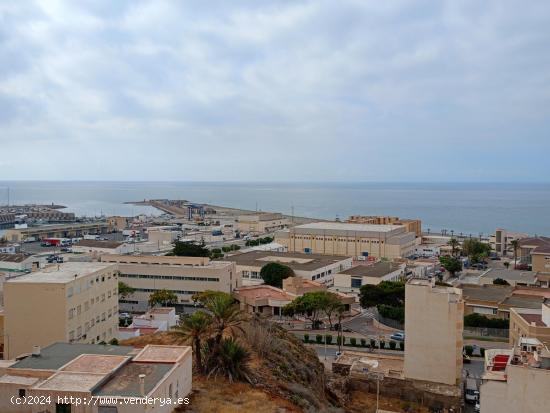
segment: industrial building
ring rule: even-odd
[[[420,243],[420,238],[417,238],[415,232],[408,232],[403,225],[387,225],[357,224],[334,222],[317,222],[308,224],[298,225],[287,230],[279,231],[275,234],[275,242],[286,246],[289,252],[295,252],[321,254],[340,255],[355,257],[371,257],[391,259],[410,256],[414,251],[416,245]]]
[[[243,233],[256,233],[258,234],[270,232],[281,229],[289,225],[289,221],[280,213],[276,213],[258,212],[260,213],[239,215],[237,221],[237,229]]]
[[[106,254],[101,256],[101,262],[115,264],[119,274],[119,279],[136,290],[134,294],[120,301],[122,311],[143,312],[148,309],[148,302],[150,295],[156,291],[165,289],[174,292],[177,296],[179,306],[194,305],[192,297],[194,294],[208,290],[220,291],[230,293],[241,284],[240,275],[236,270],[234,263],[225,261],[212,261],[205,257],[156,256],[148,255],[116,255]]]
[[[10,229],[6,230],[5,236],[8,241],[15,242],[19,242],[24,241],[28,238],[33,238],[36,240],[40,240],[44,238],[74,238],[81,237],[88,234],[103,234],[108,232],[109,224],[105,222],[98,222],[94,223],[79,223],[65,224],[45,225],[33,227]]]
[[[366,265],[357,265],[334,275],[334,283],[333,290],[340,292],[359,294],[361,286],[366,285],[377,285],[383,281],[397,281],[404,280],[406,271],[406,267],[404,263],[383,262],[384,261]]]
[[[401,225],[405,227],[407,232],[414,232],[418,238],[422,236],[422,227],[420,219],[400,219],[399,217],[387,216],[370,216],[354,215],[350,216],[346,222],[351,223],[361,224],[384,225]]]
[[[2,314],[4,331],[0,334],[5,358],[13,358],[25,353],[30,353],[34,346],[46,346],[58,341],[69,342],[93,343],[106,342],[118,337],[118,282],[115,265],[95,262],[69,262],[64,264],[51,266],[42,270],[8,280],[4,285],[4,310]]]

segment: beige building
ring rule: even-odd
[[[549,410],[550,402],[550,352],[546,346],[536,339],[526,337],[521,339],[512,350],[489,349],[485,351],[485,367],[480,388],[480,413],[541,413]]]
[[[400,263],[386,262],[382,261],[368,265],[358,265],[350,268],[339,273],[334,276],[334,291],[359,294],[361,286],[366,285],[377,285],[383,281],[397,281],[404,280],[406,268],[405,263]]]
[[[514,255],[512,243],[515,240],[519,240],[528,237],[528,234],[524,233],[512,232],[506,230],[502,228],[497,228],[494,234],[490,236],[489,242],[492,250],[503,256],[512,256]]]
[[[289,222],[281,213],[263,213],[259,213],[242,215],[238,216],[237,229],[244,233],[255,233],[259,234],[278,230],[288,226]]]
[[[536,248],[531,254],[532,266],[532,270],[533,272],[550,274],[550,245],[548,246],[544,246]]]
[[[82,239],[77,243],[72,246],[72,251],[76,253],[82,253],[91,255],[93,257],[98,257],[104,254],[125,254],[129,253],[133,250],[133,246],[122,242],[112,241],[96,240],[92,240]]]
[[[334,222],[317,222],[308,224],[299,225],[275,234],[275,242],[286,246],[289,252],[295,252],[321,254],[340,255],[355,257],[371,257],[391,259],[410,256],[414,251],[415,247],[420,241],[414,232],[408,232],[403,225],[387,225],[357,224]]]
[[[252,251],[244,253],[237,254],[224,258],[236,264],[236,269],[243,281],[243,285],[248,285],[259,284],[263,282],[260,275],[262,267],[271,262],[277,262],[287,266],[293,270],[295,275],[305,279],[318,282],[328,286],[332,286],[334,274],[342,271],[352,266],[352,258],[346,257],[317,254],[290,253],[270,251]]]
[[[348,218],[347,222],[350,223],[366,224],[383,225],[403,225],[406,229],[407,232],[414,232],[417,237],[422,237],[421,219],[400,219],[399,217],[385,216],[371,216],[353,215]]]
[[[108,232],[109,228],[109,224],[105,222],[99,222],[95,223],[77,223],[65,224],[45,225],[34,227],[11,229],[6,230],[5,236],[8,241],[15,242],[20,242],[30,237],[37,239],[50,238],[70,238],[81,237],[88,234],[103,234]]]
[[[464,304],[461,290],[456,288],[436,286],[434,282],[421,279],[411,279],[406,283],[405,298],[405,330],[406,334],[404,372],[406,378],[410,379],[454,385],[459,385],[462,377],[463,345],[463,322]]]
[[[509,340],[510,344],[518,343],[521,338],[528,337],[537,339],[547,346],[550,346],[550,299],[546,299],[539,309],[511,308],[510,311],[510,331]]]
[[[192,387],[192,352],[189,346],[171,346],[149,345],[140,350],[125,346],[112,346],[81,344],[56,343],[42,349],[37,349],[33,354],[4,368],[0,377],[0,412],[5,413],[66,413],[143,413],[147,412],[170,413],[179,405],[185,404]],[[32,404],[27,402],[22,398],[39,401]],[[148,403],[135,403],[146,398]]]
[[[4,320],[3,345],[6,358],[13,358],[23,353],[30,353],[34,346],[45,346],[58,341],[89,343],[107,342],[118,337],[118,282],[115,265],[93,262],[69,262],[64,264],[52,266],[40,271],[11,279],[4,284]]]
[[[115,231],[119,232],[129,227],[134,218],[119,216],[112,216],[107,218],[107,222],[110,231]]]
[[[101,262],[117,264],[119,279],[137,290],[129,297],[120,301],[122,309],[128,311],[146,311],[148,307],[148,301],[151,294],[156,291],[164,289],[170,290],[177,295],[179,304],[186,305],[193,305],[192,295],[207,290],[221,291],[230,293],[241,284],[240,276],[232,262],[220,261],[211,261],[206,257],[153,256],[147,255],[102,255]]]

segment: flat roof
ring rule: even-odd
[[[113,241],[95,240],[91,240],[83,239],[73,246],[86,247],[100,248],[111,249],[115,249],[124,244],[121,242]]]
[[[26,259],[30,257],[23,254],[14,254],[0,253],[0,262],[9,262],[20,263],[26,260]]]
[[[136,396],[141,396],[139,374],[145,374],[144,382],[145,392],[147,394],[152,391],[159,382],[173,367],[174,363],[153,363],[132,361],[128,363],[115,372],[105,383],[93,391],[93,396],[125,396],[129,397]]]
[[[18,376],[6,374],[0,377],[0,383],[5,384],[15,384],[22,385],[31,386],[37,383],[40,379],[35,377],[32,377]]]
[[[349,231],[380,232],[390,232],[402,228],[402,225],[380,224],[359,224],[353,223],[331,222],[314,222],[300,225],[293,227],[296,229],[307,229],[326,230]]]
[[[75,279],[76,274],[76,278],[83,277],[112,266],[115,266],[111,263],[97,262],[68,262],[57,265],[53,265],[42,270],[24,275],[16,278],[10,279],[7,283],[66,283]]]
[[[267,285],[259,285],[257,286],[242,287],[234,291],[236,295],[244,297],[251,300],[255,300],[268,298],[276,300],[287,301],[292,301],[295,296],[288,293],[278,288]]]
[[[146,362],[169,363],[173,363],[178,362],[186,353],[191,352],[191,348],[187,346],[152,345],[148,345],[132,359],[136,362]]]
[[[23,359],[10,366],[10,368],[17,369],[30,369],[53,370],[57,370],[79,356],[83,354],[118,355],[122,355],[126,356],[135,351],[133,347],[125,346],[114,346],[110,345],[67,343],[58,342],[41,349],[40,356],[30,356]]]
[[[65,391],[86,392],[91,390],[106,376],[103,374],[75,372],[66,372],[62,371],[57,373],[56,373],[35,387],[36,389],[45,390],[60,390]]]
[[[543,302],[544,298],[536,296],[527,296],[513,295],[503,300],[501,304],[511,307],[523,308],[540,309]]]
[[[295,270],[311,271],[349,259],[349,257],[317,254],[291,253],[270,251],[250,251],[224,258],[223,260],[235,262],[237,265],[262,267],[269,262],[279,262]]]
[[[530,324],[533,323],[537,326],[542,327],[550,327],[545,324],[542,319],[542,314],[530,314],[518,312],[519,316],[524,319],[524,320]]]
[[[402,267],[398,264],[390,262],[378,262],[371,265],[359,265],[355,266],[340,272],[340,274],[345,274],[353,276],[364,276],[380,278],[401,268]]]
[[[501,278],[508,281],[522,282],[534,284],[535,282],[535,277],[536,273],[529,271],[523,271],[508,269],[491,269],[481,276],[481,278],[487,278],[493,280],[497,278]]]
[[[73,372],[84,372],[105,374],[112,371],[125,362],[129,360],[130,356],[118,355],[90,354],[84,354],[79,356],[70,362],[61,369],[62,371]]]
[[[462,284],[458,287],[461,288],[463,292],[463,296],[465,300],[490,301],[498,303],[505,299],[511,294],[513,290],[512,286],[484,285]]]

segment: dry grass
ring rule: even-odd
[[[209,380],[194,377],[193,386],[193,391],[189,405],[178,408],[175,412],[219,413],[267,413],[300,412],[301,410],[288,401],[280,397],[270,395],[264,391],[256,389],[249,385],[244,383],[230,383],[225,380]]]
[[[376,409],[376,394],[362,392],[360,391],[353,391],[350,396],[350,401],[346,405],[346,412],[353,413],[375,413]],[[380,397],[379,409],[384,410],[401,413],[430,413],[429,409],[416,403],[410,402],[392,398]]]

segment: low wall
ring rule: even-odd
[[[437,388],[441,389],[441,385],[433,384],[407,379],[389,377],[385,377],[380,383],[380,395],[395,398],[402,400],[418,403],[434,411],[446,411],[461,412],[462,399],[460,389],[447,386],[449,390],[445,392],[438,391]],[[349,382],[350,391],[364,391],[376,394],[377,388],[377,380],[366,378],[358,378],[351,376]]]

